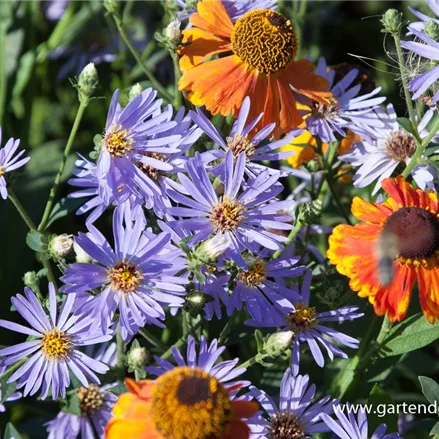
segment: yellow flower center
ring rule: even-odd
[[[130,132],[122,127],[122,125],[114,127],[105,135],[104,141],[104,145],[106,149],[112,157],[126,157],[128,153],[134,149],[133,140],[130,136]]]
[[[147,175],[153,180],[158,180],[162,177],[163,173],[164,172],[151,166],[143,163],[139,160],[136,164],[139,169]],[[168,157],[164,154],[156,153],[145,153],[144,155],[160,161],[165,162],[167,158]]]
[[[299,420],[296,415],[288,411],[281,411],[271,418],[268,428],[267,439],[301,439],[305,437],[305,429]]]
[[[402,129],[394,132],[390,138],[387,141],[385,145],[386,151],[391,158],[398,161],[404,161],[409,158],[415,153],[416,147],[415,141],[413,136],[409,133]]]
[[[213,206],[210,216],[210,220],[212,223],[216,231],[224,232],[225,231],[235,231],[238,227],[241,222],[245,219],[245,209],[243,205],[239,201],[235,200],[231,200],[225,195],[220,202]]]
[[[1,166],[0,167],[0,177],[5,174],[4,168]]]
[[[50,331],[45,333],[41,341],[42,351],[45,358],[50,361],[62,361],[66,359],[70,353],[73,345],[72,340],[64,331],[61,331],[55,328]]]
[[[294,59],[297,53],[298,47],[298,38],[289,20],[281,14],[271,10],[261,10],[249,11],[236,21],[231,38],[232,47],[233,51],[240,59],[251,67],[266,75],[273,74],[287,67]]]
[[[252,142],[248,140],[248,136],[243,136],[236,134],[235,136],[226,138],[227,146],[232,152],[235,159],[239,157],[240,154],[244,152],[249,159],[255,152],[255,147]]]
[[[289,329],[296,333],[303,332],[313,327],[318,323],[317,318],[317,312],[315,307],[309,307],[305,304],[300,302],[295,305],[296,311],[289,313],[287,317]]]
[[[152,395],[152,417],[157,430],[165,439],[213,439],[221,436],[232,417],[232,408],[229,394],[223,386],[217,379],[201,369],[184,367],[178,367],[157,378]]]
[[[99,386],[94,384],[90,384],[88,388],[86,387],[80,387],[76,392],[79,402],[80,410],[82,415],[87,416],[93,415],[102,405],[104,402],[104,394],[100,390]]]
[[[126,262],[119,261],[115,266],[110,269],[108,273],[108,278],[113,288],[125,294],[135,291],[144,277],[141,270],[138,270],[135,264]]]
[[[318,102],[314,101],[313,104],[312,113],[314,117],[324,118],[323,119],[327,118],[329,119],[337,115],[339,108],[339,103],[337,99],[332,97],[327,100],[327,103]]]
[[[258,259],[255,263],[250,270],[246,272],[242,270],[238,275],[238,279],[247,285],[247,286],[251,287],[257,286],[261,284],[265,281],[266,277],[266,270],[264,261]]]

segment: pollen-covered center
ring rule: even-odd
[[[151,406],[153,420],[156,428],[163,438],[170,439],[213,439],[221,436],[226,429],[232,417],[232,407],[228,392],[218,380],[203,370],[198,368],[178,367],[160,376],[156,381],[152,395],[152,402]]]
[[[235,159],[238,158],[241,153],[245,153],[247,158],[250,158],[255,152],[255,147],[253,143],[249,140],[247,135],[244,136],[237,134],[232,137],[226,137],[227,146],[232,152]]]
[[[152,166],[148,164],[146,164],[140,161],[137,161],[136,164],[139,169],[153,180],[157,181],[158,180],[164,175],[163,171]],[[148,157],[164,162],[167,160],[167,156],[165,154],[155,153],[145,153],[144,156]]]
[[[317,317],[317,312],[315,307],[310,307],[303,303],[300,302],[295,305],[295,312],[290,312],[287,316],[288,325],[289,329],[296,333],[303,332],[310,329],[315,326],[318,322]]]
[[[232,50],[240,59],[251,67],[266,75],[273,74],[287,67],[294,59],[297,53],[298,47],[298,38],[289,20],[281,14],[271,10],[265,10],[261,9],[248,12],[236,21],[233,32],[231,36]]]
[[[330,119],[336,116],[339,110],[339,102],[335,97],[331,97],[324,103],[313,101],[312,106],[312,113],[314,117],[326,119]]]
[[[301,439],[305,437],[305,429],[298,417],[294,414],[288,411],[281,411],[271,418],[268,428],[267,439]]]
[[[398,129],[400,130],[393,132],[391,137],[387,140],[385,144],[386,150],[389,156],[393,159],[399,161],[404,161],[411,157],[415,153],[416,147],[415,141],[413,136],[409,133],[402,129]]]
[[[71,337],[67,335],[64,331],[61,331],[56,328],[44,333],[41,343],[42,351],[45,358],[50,361],[62,361],[66,359],[70,353],[73,345]]]
[[[110,282],[112,287],[116,290],[126,294],[130,293],[136,290],[144,277],[142,273],[134,263],[125,261],[118,261],[113,267],[109,269],[108,274],[108,278]]]
[[[80,387],[76,392],[77,396],[79,400],[79,404],[81,415],[86,416],[93,415],[96,411],[100,409],[105,399],[104,394],[100,390],[99,386],[90,383],[89,387]]]
[[[4,168],[1,166],[0,167],[0,177],[5,174]]]
[[[245,284],[250,287],[254,287],[259,285],[263,283],[266,279],[266,269],[264,260],[259,260],[247,271],[240,271],[238,274],[238,279]]]
[[[242,203],[237,200],[231,200],[228,196],[224,196],[219,203],[213,206],[210,215],[210,220],[216,231],[224,232],[225,231],[235,231],[239,225],[245,218],[245,209]]]
[[[134,149],[133,138],[130,136],[130,132],[122,127],[122,125],[118,125],[109,130],[106,134],[103,141],[105,149],[109,152],[112,157],[126,157],[128,153]]]
[[[388,217],[382,231],[391,233],[396,236],[399,255],[407,259],[418,259],[427,258],[433,255],[439,248],[439,221],[436,215],[420,207],[402,207]]]

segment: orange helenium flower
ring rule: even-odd
[[[142,439],[248,439],[250,432],[249,428],[242,418],[251,418],[258,409],[258,404],[252,401],[239,401],[230,399],[229,392],[238,389],[240,385],[225,389],[223,385],[213,376],[201,369],[185,367],[177,367],[161,376],[154,381],[144,380],[137,382],[126,378],[126,385],[129,391],[120,396],[113,410],[114,417],[108,423],[105,435],[105,439],[119,439],[123,438]]]
[[[351,290],[358,291],[359,297],[368,297],[374,308],[377,315],[383,315],[387,312],[390,321],[400,321],[405,317],[415,283],[418,285],[420,305],[425,316],[432,324],[439,315],[439,207],[437,194],[433,191],[425,192],[412,186],[399,176],[396,181],[388,177],[381,184],[390,197],[384,203],[376,204],[367,202],[359,197],[353,198],[352,209],[353,215],[362,222],[354,226],[340,225],[335,228],[329,240],[328,258],[340,273],[349,277]],[[378,244],[384,234],[396,237],[397,249],[393,263],[393,278],[387,286],[380,279],[380,273]]]
[[[197,106],[205,106],[213,114],[221,114],[225,116],[232,114],[236,117],[245,97],[249,95],[253,101],[249,120],[255,119],[263,111],[264,115],[258,126],[265,126],[273,122],[277,122],[276,135],[288,132],[303,121],[296,108],[296,100],[290,85],[298,92],[312,99],[322,102],[333,94],[328,91],[328,84],[325,79],[314,74],[315,66],[306,59],[295,61],[298,45],[297,35],[287,18],[275,11],[262,9],[250,11],[233,23],[220,0],[206,0],[198,2],[198,12],[191,14],[190,21],[193,27],[183,31],[183,46],[180,52],[180,68],[183,74],[179,82],[179,89],[188,91],[190,101]],[[213,55],[233,53],[215,60],[209,60]]]

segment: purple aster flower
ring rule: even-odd
[[[277,0],[221,0],[228,14],[233,22],[249,11],[257,9],[270,9],[277,10]],[[196,11],[197,1],[191,0],[174,0],[180,9],[177,14],[178,18],[182,20],[188,19],[192,13]]]
[[[225,293],[226,299],[224,303],[226,307],[228,316],[231,316],[235,310],[241,310],[244,306],[246,310],[255,321],[263,321],[274,306],[282,310],[284,305],[300,300],[300,295],[297,286],[293,285],[289,287],[285,286],[284,280],[300,276],[305,272],[306,266],[295,266],[300,259],[298,256],[282,256],[275,260],[264,260],[264,256],[269,256],[269,252],[265,249],[254,252],[254,254],[259,254],[257,258],[252,257],[252,261],[248,263],[248,268],[244,269],[239,268],[235,278],[235,285],[230,295]],[[231,277],[231,272],[225,276],[221,276],[214,283],[215,288],[218,292],[224,285],[228,290]]]
[[[295,437],[305,439],[312,438],[314,434],[330,431],[328,427],[321,421],[321,414],[333,414],[333,405],[336,401],[327,396],[315,402],[313,401],[316,391],[315,384],[309,385],[309,375],[293,375],[291,369],[286,369],[280,385],[279,406],[275,403],[273,399],[263,391],[252,387],[250,392],[264,409],[247,421],[251,431],[250,439],[291,438]]]
[[[166,317],[161,304],[180,306],[184,303],[185,287],[187,280],[174,275],[186,267],[186,261],[182,256],[182,252],[170,243],[170,236],[167,232],[156,235],[145,229],[146,221],[141,209],[133,209],[132,204],[128,202],[116,207],[113,217],[114,250],[104,236],[92,225],[88,226],[89,232],[79,234],[75,241],[96,263],[77,263],[70,265],[61,279],[66,285],[60,289],[65,293],[77,293],[75,313],[89,315],[95,320],[97,327],[108,325],[118,309],[122,337],[126,341],[147,323],[165,327],[160,321]]]
[[[88,386],[88,380],[99,384],[99,380],[94,372],[105,374],[109,368],[101,362],[93,359],[81,352],[78,348],[84,346],[99,343],[111,339],[112,334],[102,335],[103,328],[98,331],[91,330],[91,318],[70,315],[75,297],[74,293],[65,300],[58,316],[57,311],[56,293],[53,284],[49,284],[49,300],[50,316],[45,312],[34,293],[27,287],[24,291],[25,297],[19,294],[10,300],[21,316],[30,324],[31,328],[26,327],[16,323],[0,320],[0,326],[13,331],[37,338],[0,350],[0,356],[5,358],[2,363],[7,367],[26,357],[30,358],[9,378],[8,383],[18,381],[17,388],[24,387],[24,396],[33,395],[42,387],[41,398],[45,400],[51,387],[53,400],[60,396],[65,397],[66,389],[70,384],[69,371],[74,374],[84,386]]]
[[[375,188],[371,194],[376,194],[381,188],[381,184],[384,179],[390,177],[400,163],[408,164],[416,150],[416,144],[413,135],[404,130],[397,122],[397,116],[393,106],[389,104],[386,111],[382,109],[376,109],[376,114],[384,124],[384,128],[376,128],[370,131],[373,138],[370,142],[366,140],[353,145],[351,152],[339,157],[341,161],[347,162],[358,169],[353,179],[355,187],[366,187],[376,180]],[[418,186],[424,190],[426,187],[434,189],[434,181],[438,173],[432,164],[420,164],[413,169],[412,175]],[[422,139],[428,135],[427,125],[433,117],[435,110],[429,108],[418,125],[418,131]]]
[[[8,195],[6,179],[5,178],[5,174],[12,171],[17,169],[25,165],[30,159],[28,156],[19,160],[21,156],[25,153],[25,150],[22,150],[17,154],[13,157],[15,153],[16,153],[20,143],[19,139],[15,140],[12,138],[10,138],[4,147],[0,149],[0,194],[4,200]],[[2,132],[0,127],[0,144],[1,146]]]
[[[328,68],[324,58],[320,58],[317,68],[317,74],[325,78],[328,82],[330,86],[330,90],[333,94],[329,104],[324,104],[313,101],[308,115],[305,119],[308,131],[314,136],[318,136],[323,142],[327,143],[332,142],[337,140],[335,134],[345,137],[348,129],[364,137],[368,137],[367,127],[381,127],[383,124],[376,116],[373,109],[380,105],[387,98],[383,97],[374,97],[381,91],[380,87],[367,94],[358,96],[361,89],[361,84],[351,86],[359,73],[358,69],[351,69],[341,80],[334,84],[334,79],[336,74],[335,70]]]
[[[401,41],[401,46],[405,49],[414,53],[419,56],[428,60],[439,61],[439,43],[433,39],[429,37],[424,33],[419,31],[414,28],[410,28],[410,31],[422,42],[406,41]],[[413,93],[412,99],[415,100],[421,97],[439,78],[439,66],[435,64],[435,66],[414,78],[408,85],[409,90]],[[430,101],[434,104],[439,101],[439,91],[436,91]]]
[[[433,20],[439,25],[439,21],[437,18],[433,18],[420,12],[413,8],[409,6],[408,9],[421,21],[417,22],[411,22],[409,28],[409,35],[412,28],[418,31],[423,31],[426,23]],[[426,3],[432,12],[439,18],[439,0],[426,0]]]
[[[209,163],[215,160],[220,160],[223,162],[215,167],[213,171],[214,176],[220,175],[224,176],[225,166],[224,160],[228,151],[232,151],[234,157],[236,160],[240,153],[245,153],[246,159],[246,171],[252,175],[257,175],[264,170],[268,170],[271,174],[281,172],[281,176],[286,176],[290,173],[272,169],[266,166],[255,162],[266,161],[281,160],[289,157],[294,154],[294,151],[278,151],[281,147],[290,143],[304,131],[302,130],[294,130],[281,140],[267,142],[266,139],[270,139],[276,124],[274,123],[268,125],[253,135],[249,135],[263,116],[263,112],[253,121],[247,122],[251,106],[250,97],[245,97],[238,116],[229,135],[224,141],[214,126],[198,107],[195,112],[191,111],[190,114],[193,120],[220,148],[211,150],[203,154],[203,161]]]
[[[366,438],[375,439],[402,439],[398,432],[386,434],[387,425],[383,424],[380,425],[373,434],[369,433],[367,417],[364,410],[358,410],[357,420],[351,410],[347,417],[340,408],[338,405],[338,409],[334,410],[337,420],[330,417],[326,412],[321,415],[322,419],[332,432],[335,433],[336,437],[342,439],[362,439]],[[351,407],[348,403],[345,407],[349,410]]]
[[[94,384],[92,384],[87,387],[80,387],[76,391],[79,400],[80,416],[68,413],[61,412],[51,421],[46,424],[47,430],[49,434],[48,439],[61,439],[94,438],[96,432],[99,438],[104,438],[105,427],[112,416],[112,409],[117,398],[110,390],[117,384],[110,384],[100,387]],[[116,345],[115,343],[101,345],[97,350],[95,346],[88,346],[85,351],[96,360],[111,366],[115,366],[117,362]]]
[[[22,396],[21,392],[13,392],[6,400],[5,402],[12,402],[17,400],[21,398]],[[6,408],[4,404],[0,402],[0,414],[6,411]],[[0,364],[0,375],[4,373],[6,370],[6,366]],[[2,397],[2,393],[1,386],[0,387],[0,400],[1,402]]]
[[[290,216],[277,214],[286,204],[282,202],[267,203],[276,197],[282,190],[282,185],[276,185],[279,175],[270,176],[267,171],[261,172],[255,179],[245,182],[244,175],[246,160],[245,154],[241,154],[235,162],[232,151],[226,154],[224,178],[224,192],[223,196],[218,196],[206,171],[200,154],[188,162],[187,168],[190,179],[185,175],[179,174],[180,185],[174,187],[178,190],[169,190],[168,194],[174,201],[186,207],[174,207],[167,209],[167,213],[176,217],[184,217],[188,218],[169,222],[171,227],[175,224],[187,230],[197,232],[190,242],[192,246],[216,234],[225,234],[232,245],[226,250],[225,255],[232,258],[240,267],[247,267],[240,251],[251,248],[252,243],[256,242],[265,247],[274,250],[280,249],[287,238],[267,230],[268,228],[278,230],[291,230],[292,224],[285,224],[290,221]]]
[[[147,367],[146,371],[152,375],[159,376],[177,367],[185,367],[202,369],[210,375],[215,377],[223,384],[226,389],[237,387],[241,388],[247,386],[251,383],[247,381],[236,381],[235,379],[247,370],[244,368],[236,368],[240,358],[219,362],[217,362],[219,358],[226,349],[226,347],[219,347],[216,338],[209,345],[204,336],[202,336],[198,353],[197,352],[195,339],[189,335],[187,347],[186,360],[176,346],[172,347],[172,353],[177,366],[157,356],[154,357],[158,367]],[[231,395],[236,395],[237,391],[232,389]]]
[[[364,314],[358,312],[359,307],[346,307],[325,312],[317,312],[315,307],[309,306],[311,278],[313,278],[309,269],[305,274],[301,290],[301,297],[300,301],[295,302],[284,305],[282,310],[277,308],[273,308],[271,313],[266,313],[263,321],[247,320],[246,324],[251,326],[262,327],[282,327],[281,331],[292,331],[295,335],[292,348],[292,367],[294,374],[298,373],[300,362],[300,344],[305,342],[309,346],[312,355],[316,363],[322,368],[325,363],[324,357],[319,343],[327,352],[330,359],[334,360],[334,355],[343,358],[347,358],[347,356],[336,344],[340,344],[353,349],[358,349],[359,341],[332,328],[322,325],[326,322],[340,322],[355,319],[363,316]]]

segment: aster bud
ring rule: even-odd
[[[384,28],[382,32],[390,33],[391,35],[396,36],[400,33],[402,25],[402,21],[403,13],[395,9],[388,9],[383,15],[381,22]]]
[[[76,257],[76,262],[79,263],[90,263],[92,262],[92,258],[74,241],[73,245],[73,249],[75,253]]]
[[[213,300],[211,296],[207,295],[202,291],[198,290],[193,290],[188,292],[185,298],[185,302],[183,306],[183,309],[188,312],[194,317],[198,316],[202,312],[204,308],[207,303]]]
[[[138,83],[131,87],[131,88],[129,92],[129,101],[131,101],[133,100],[143,92],[143,87]]]
[[[270,335],[266,340],[264,344],[264,351],[272,358],[276,358],[289,348],[291,348],[294,332],[290,330],[286,331],[283,331]]]
[[[34,271],[29,271],[24,274],[23,280],[25,285],[33,290],[35,290],[35,285],[38,285],[39,283],[39,279],[36,272]]]
[[[307,168],[310,172],[315,173],[318,171],[319,171],[320,167],[319,163],[317,159],[311,159],[306,165]]]
[[[98,75],[94,63],[88,63],[84,68],[80,74],[78,80],[77,88],[78,88],[79,97],[81,101],[87,100],[92,97],[98,85]]]
[[[424,33],[429,37],[435,40],[435,41],[439,41],[439,27],[438,23],[434,20],[429,20],[426,24],[424,28]]]
[[[323,210],[323,202],[320,200],[314,200],[308,203],[300,205],[299,208],[298,220],[302,223],[308,225],[314,224],[318,219],[321,215]]]
[[[62,234],[63,235],[53,236],[49,243],[49,251],[55,259],[63,259],[72,251],[74,242],[72,235]]]
[[[231,244],[230,240],[227,235],[223,234],[218,234],[210,239],[203,242],[196,252],[199,259],[204,262],[209,263],[213,262],[220,256],[229,248]]]
[[[148,363],[150,359],[150,354],[146,348],[140,346],[138,342],[130,349],[127,355],[126,362],[130,372],[136,371],[143,370]]]
[[[172,20],[171,21],[165,29],[164,31],[164,35],[167,40],[172,44],[176,46],[178,46],[180,42],[181,38],[181,22],[176,18]]]

